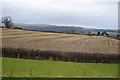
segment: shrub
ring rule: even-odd
[[[88,53],[72,52],[55,51],[49,51],[45,50],[47,51],[39,50],[27,49],[15,48],[17,49],[13,48],[9,48],[5,47],[7,48],[2,48],[2,56],[4,57],[17,58],[28,59],[43,60],[49,60],[51,59],[56,61],[60,61],[73,62],[78,62],[93,63],[120,63],[120,55],[118,54],[110,54],[94,53],[92,54]]]

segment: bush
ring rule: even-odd
[[[78,62],[93,63],[120,63],[120,55],[118,54],[110,54],[94,53],[92,54],[88,53],[72,52],[55,51],[49,51],[45,50],[47,51],[39,50],[27,49],[15,48],[17,49],[13,48],[2,48],[2,53],[3,57],[17,58],[28,59],[43,60],[49,60],[51,59],[56,61],[60,61],[73,62]]]

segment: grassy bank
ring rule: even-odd
[[[3,76],[6,77],[56,77],[61,78],[61,77],[65,78],[63,77],[82,78],[90,78],[94,77],[101,78],[113,78],[118,77],[118,65],[116,64],[105,64],[89,63],[83,63],[67,62],[58,61],[38,60],[28,60],[12,58],[3,58]]]
[[[5,77],[1,80],[119,80],[116,78],[38,78],[40,77],[34,78],[23,77],[21,78],[11,77],[7,78],[9,77]]]

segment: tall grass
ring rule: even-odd
[[[28,49],[20,48],[11,48],[5,47],[3,48],[2,49],[2,53],[3,57],[19,58],[25,59],[29,59],[42,60],[52,60],[59,61],[74,62],[78,62],[93,63],[120,63],[120,55],[118,54],[110,54],[94,53],[93,54],[87,53],[73,52],[57,51],[51,51],[45,50],[47,51],[41,50]]]

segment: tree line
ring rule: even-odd
[[[118,54],[110,54],[94,53],[86,53],[76,52],[72,52],[56,51],[52,51],[44,50],[46,51],[40,50],[26,49],[18,48],[14,49],[16,48],[10,48],[4,47],[6,48],[2,48],[2,56],[5,57],[16,58],[27,59],[42,60],[49,60],[60,61],[73,62],[77,62],[92,63],[120,63],[120,55]]]

